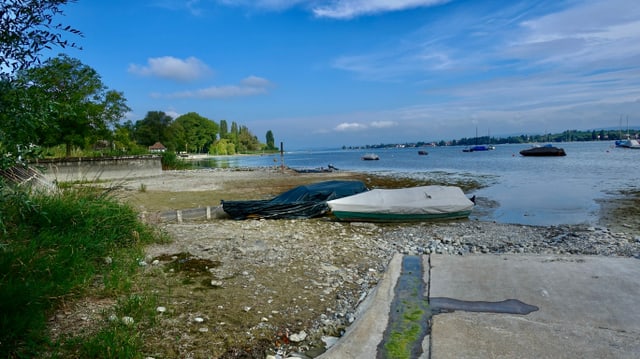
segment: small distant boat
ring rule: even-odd
[[[418,153],[420,155],[428,155],[428,152],[423,150],[419,150]]]
[[[400,189],[375,189],[357,194],[327,201],[332,214],[340,221],[386,222],[402,222],[468,218],[475,203],[467,198],[459,187],[451,186],[421,186]]]
[[[629,139],[625,140],[620,140],[616,141],[616,147],[626,148],[635,149],[640,149],[640,143],[638,140],[632,139]]]
[[[364,155],[360,158],[363,160],[379,160],[379,156],[373,153],[369,153]]]
[[[469,147],[463,149],[463,152],[469,152],[484,151],[495,150],[495,146],[491,145],[477,145]]]
[[[550,144],[543,146],[538,146],[527,149],[520,151],[521,156],[567,156],[563,148],[554,147]]]

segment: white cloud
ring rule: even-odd
[[[183,82],[193,81],[210,75],[212,72],[208,66],[198,59],[194,57],[190,57],[184,60],[169,56],[163,57],[149,58],[147,62],[147,66],[142,66],[134,64],[130,64],[128,70],[131,73],[142,76],[147,76],[158,77]]]
[[[387,128],[394,127],[398,126],[398,123],[394,121],[375,121],[371,123],[371,127],[378,128]]]
[[[268,89],[271,84],[267,79],[255,76],[249,76],[241,81],[239,85],[234,85],[212,86],[205,88],[195,90],[176,92],[164,95],[157,94],[152,95],[156,97],[177,98],[219,98],[242,97],[258,95],[267,93]]]
[[[581,3],[561,11],[521,22],[521,36],[515,39],[507,53],[524,59],[535,60],[539,63],[553,63],[564,67],[568,65],[574,66],[606,61],[609,65],[620,66],[633,65],[637,64],[637,56],[640,52],[640,7],[632,6],[625,0],[606,0]]]
[[[359,123],[341,123],[335,127],[335,131],[341,132],[344,131],[358,131],[366,129],[367,127],[366,125]]]
[[[242,84],[248,87],[258,87],[265,88],[271,85],[269,81],[263,78],[251,75],[241,81]]]
[[[218,2],[224,5],[231,6],[236,6],[253,7],[270,10],[281,10],[293,7],[299,4],[309,2],[309,0],[218,0]]]
[[[386,12],[397,11],[422,7],[426,7],[439,5],[447,2],[450,0],[339,0],[332,1],[327,5],[315,6],[312,10],[315,16],[339,19],[350,19],[360,16]]]
[[[362,16],[417,8],[435,6],[449,2],[451,0],[217,0],[218,3],[227,6],[232,6],[259,9],[269,11],[281,11],[299,6],[304,6],[316,16],[321,18],[350,19]]]

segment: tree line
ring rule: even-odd
[[[130,152],[138,146],[148,147],[160,141],[168,150],[176,152],[201,153],[207,153],[217,155],[227,155],[257,151],[271,151],[276,150],[274,137],[271,130],[267,131],[265,138],[266,143],[261,143],[258,139],[247,127],[234,122],[229,126],[227,120],[213,121],[193,112],[182,115],[174,119],[161,111],[149,111],[144,119],[135,122],[129,121],[116,125],[114,133],[114,145],[116,149],[125,152]]]
[[[442,140],[435,142],[427,142],[421,141],[409,143],[397,144],[374,144],[362,146],[343,146],[342,149],[392,148],[400,146],[407,147],[450,146],[492,145],[501,144],[538,143],[552,142],[550,143],[567,142],[604,141],[612,141],[624,139],[630,137],[638,139],[640,132],[634,129],[637,133],[624,132],[620,130],[604,129],[599,130],[567,130],[560,133],[548,134],[525,134],[513,136],[502,137],[482,136],[477,137],[455,139],[446,141]]]
[[[85,155],[126,155],[146,153],[151,145],[160,142],[170,151],[223,155],[265,150],[276,151],[274,136],[270,129],[266,134],[264,144],[247,127],[234,122],[229,125],[226,120],[214,121],[192,112],[173,118],[161,111],[149,111],[142,120],[121,122],[130,110],[122,92],[107,88],[95,70],[76,59],[60,54],[41,63],[32,60],[0,75],[0,157],[0,168],[6,168],[19,161],[38,156],[55,156],[58,151],[52,150],[63,147],[62,156],[70,157],[73,150],[78,149]]]

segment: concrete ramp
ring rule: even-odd
[[[638,358],[640,351],[640,261],[632,258],[575,256],[478,255],[464,256],[434,255],[422,257],[425,270],[423,276],[432,314],[429,333],[422,340],[422,353],[414,357],[436,359],[463,358]],[[396,255],[391,261],[385,274],[378,286],[361,307],[363,311],[341,339],[319,358],[385,358],[385,354],[378,351],[389,322],[390,307],[395,295],[395,287],[401,273],[402,255]]]
[[[430,298],[443,297],[467,301],[500,301],[512,298],[540,308],[526,315],[458,311],[435,315],[432,322],[431,343],[431,358],[443,359],[452,358],[640,358],[640,260],[629,258],[577,256],[506,256],[488,255],[457,257],[431,256]]]

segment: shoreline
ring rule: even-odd
[[[142,333],[149,357],[233,358],[238,357],[263,358],[267,355],[314,357],[322,352],[326,342],[336,341],[359,316],[359,306],[372,292],[383,276],[394,254],[464,256],[510,254],[514,255],[569,256],[578,255],[640,257],[640,236],[629,231],[620,232],[597,226],[579,225],[535,226],[468,220],[398,224],[346,223],[323,217],[315,219],[289,220],[241,220],[219,219],[178,223],[156,222],[157,228],[171,238],[169,242],[149,246],[141,263],[140,284],[152,289],[159,305],[167,309],[158,318],[152,333]],[[270,168],[262,169],[173,171],[154,178],[140,178],[117,182],[119,194],[143,212],[162,205],[195,207],[214,203],[221,196],[231,199],[255,199],[268,197],[300,184],[332,179],[360,179],[370,183],[390,180],[365,174],[345,172],[321,173],[286,173]],[[97,302],[88,297],[83,302],[70,305],[52,323],[58,333],[72,334],[79,330],[78,317],[85,326],[98,326],[105,322],[112,302]],[[403,185],[407,182],[387,182],[388,185]],[[184,270],[172,270],[179,263]]]
[[[356,172],[340,171],[313,173],[303,173],[287,168],[282,169],[276,165],[272,167],[221,168],[168,171],[164,171],[157,176],[134,178],[109,183],[124,189],[126,200],[140,211],[150,213],[166,211],[218,206],[221,200],[241,200],[268,199],[296,186],[333,179],[350,179],[363,181],[370,188],[398,188],[426,184],[402,176],[386,175]],[[635,193],[620,193],[596,200],[598,208],[597,221],[593,223],[562,223],[557,225],[587,225],[607,228],[617,232],[628,232],[634,235],[640,235],[640,191]],[[475,212],[489,212],[496,209],[500,204],[488,198],[481,197]],[[499,223],[529,225],[521,223],[503,222],[491,219],[486,221]],[[555,225],[532,225],[544,227]]]

